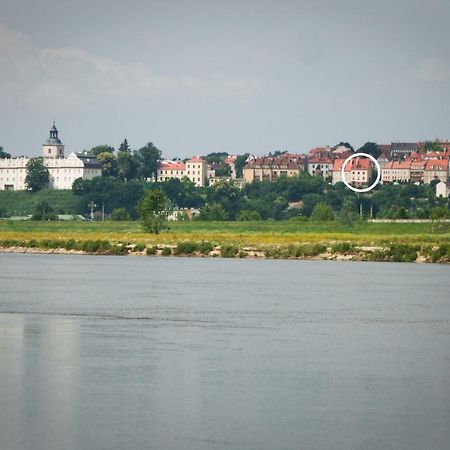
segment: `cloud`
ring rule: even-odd
[[[38,113],[47,108],[53,113],[81,110],[90,104],[107,101],[118,102],[138,102],[159,96],[190,95],[208,102],[214,102],[229,98],[243,102],[258,94],[263,86],[262,80],[219,74],[189,74],[183,75],[157,74],[146,64],[125,62],[93,54],[84,49],[72,47],[38,49],[27,36],[0,24],[0,92],[2,99],[8,98],[9,103],[13,102],[22,104],[28,109]]]
[[[417,72],[417,78],[425,81],[434,82],[442,82],[450,80],[450,62],[444,59],[434,58],[430,58],[423,61]]]

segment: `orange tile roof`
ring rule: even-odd
[[[192,157],[189,161],[190,162],[205,162],[205,160],[200,157],[196,156]]]
[[[160,166],[160,170],[185,170],[185,164],[183,163],[164,162],[163,162],[162,162]]]
[[[428,161],[427,159],[425,166],[425,170],[432,170],[447,171],[449,167],[449,162],[450,161],[446,160],[429,159]]]
[[[362,158],[356,157],[351,160],[347,164],[345,168],[345,172],[349,172],[353,170],[369,170],[371,166],[371,161],[367,158]],[[333,166],[333,171],[337,171],[342,170],[342,166],[346,159],[335,159]]]

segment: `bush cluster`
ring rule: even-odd
[[[431,258],[433,262],[438,262],[445,258],[446,259],[450,259],[450,246],[446,244],[442,244],[436,249],[431,251]]]
[[[204,255],[208,255],[213,249],[213,245],[207,241],[197,242],[187,241],[183,241],[185,242],[180,242],[174,250],[174,255],[189,255],[197,253]]]
[[[353,244],[349,242],[338,242],[340,243],[336,243],[331,246],[331,251],[334,253],[344,254],[348,254],[350,251],[354,249],[354,244]]]
[[[109,254],[118,255],[128,253],[128,247],[123,244],[113,245],[107,240],[94,240],[75,241],[74,239],[62,240],[46,239],[38,241],[34,239],[28,241],[14,240],[4,240],[0,241],[0,246],[5,248],[16,247],[36,248],[45,249],[59,249],[83,251],[87,253],[96,254],[103,254],[107,255]]]
[[[238,247],[237,247],[233,245],[222,245],[220,251],[222,257],[230,258],[235,257],[239,250]]]
[[[265,252],[266,256],[270,258],[279,259],[297,258],[306,257],[316,256],[323,253],[327,251],[327,246],[323,244],[318,243],[314,244],[305,244],[307,243],[299,245],[291,245],[287,247],[277,247],[266,249]]]

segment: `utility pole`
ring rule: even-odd
[[[362,203],[360,197],[360,192],[357,192],[357,197],[359,205],[359,213],[361,220],[362,218]]]
[[[94,219],[94,207],[95,209],[97,205],[92,201],[87,205],[90,207],[90,215],[92,222]]]

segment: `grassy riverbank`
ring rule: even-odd
[[[351,228],[336,222],[266,221],[256,222],[178,222],[170,225],[170,229],[158,235],[144,233],[138,222],[52,222],[11,221],[1,220],[0,225],[0,248],[11,248],[76,251],[91,253],[124,254],[130,253],[165,254],[184,254],[196,255],[287,258],[320,257],[331,259],[341,259],[413,261],[417,260],[446,262],[450,257],[450,233],[448,225],[432,223],[360,223]]]

